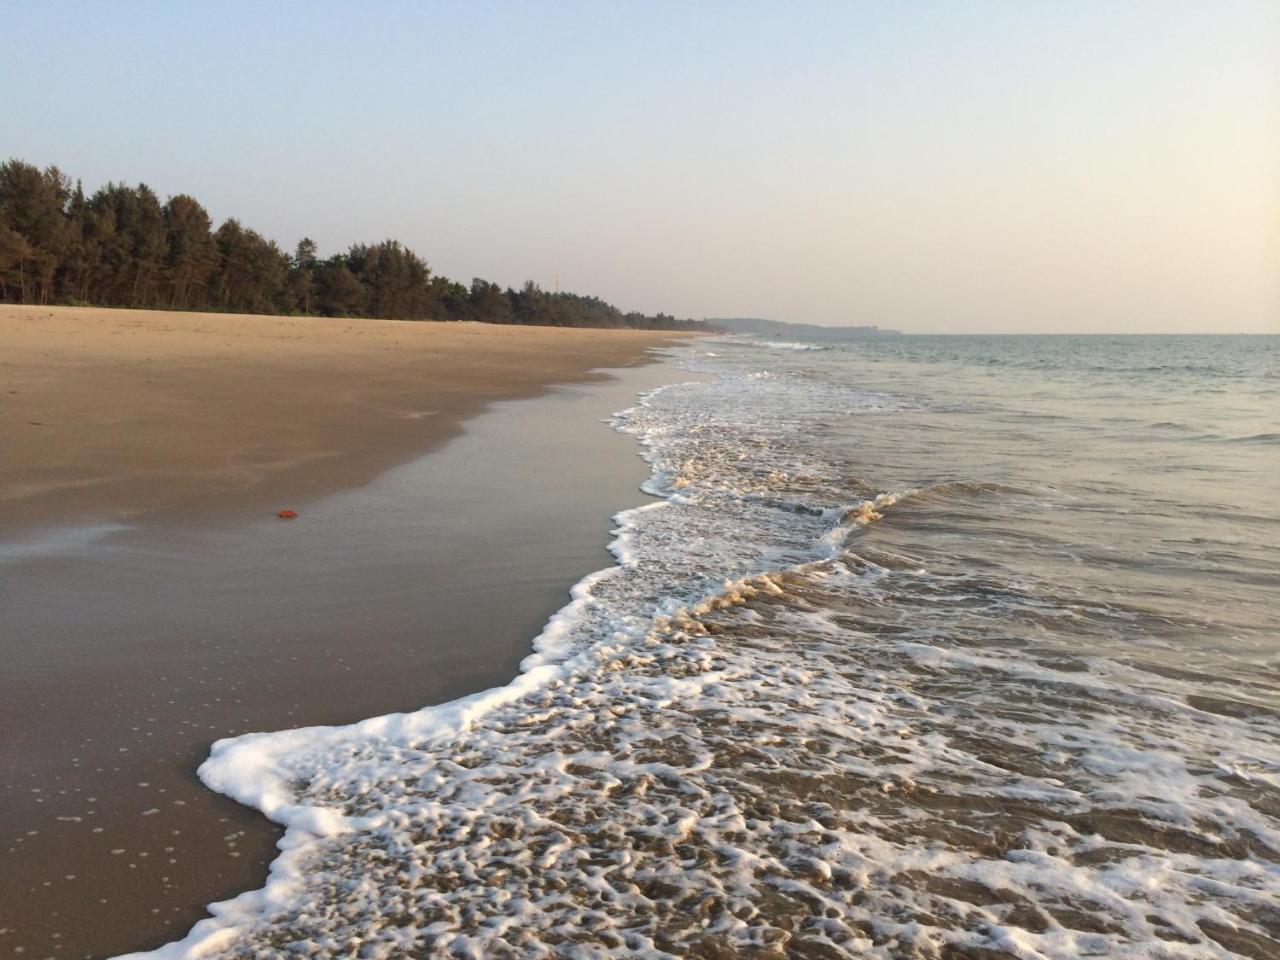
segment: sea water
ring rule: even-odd
[[[676,347],[678,361],[701,377],[650,392],[612,422],[635,437],[652,468],[650,505],[618,515],[613,567],[579,582],[512,684],[462,701],[346,727],[295,730],[220,741],[199,773],[204,781],[290,827],[267,887],[226,903],[163,956],[1145,957],[1280,957],[1280,569],[1280,342],[1274,337],[878,337],[833,344],[727,338]]]

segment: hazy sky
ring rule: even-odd
[[[57,164],[93,189],[108,179],[146,182],[162,195],[191,192],[219,219],[233,215],[289,248],[308,234],[329,254],[354,241],[399,237],[450,278],[484,277],[514,286],[526,279],[605,297],[623,308],[701,316],[750,315],[817,323],[872,323],[914,331],[1280,331],[1280,1],[1228,0],[791,3],[246,3],[0,2],[7,39],[0,60],[0,155]]]

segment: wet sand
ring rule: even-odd
[[[428,323],[0,305],[0,538],[55,523],[132,521],[143,518],[242,519],[366,482],[385,470],[458,433],[460,422],[491,402],[533,395],[550,383],[591,381],[591,369],[639,363],[651,347],[685,335],[619,330],[586,330],[457,323]]]
[[[597,423],[644,388],[680,375],[655,365],[622,370],[589,386],[560,386],[535,399],[499,404],[460,428],[458,418],[432,436],[454,440],[355,489],[319,497],[319,491],[360,474],[350,454],[321,457],[323,476],[305,478],[296,463],[240,483],[210,484],[208,497],[185,509],[179,497],[157,508],[128,501],[128,483],[101,485],[70,509],[51,493],[26,498],[29,509],[0,541],[0,643],[6,668],[0,675],[0,955],[98,957],[156,946],[185,932],[203,913],[202,905],[260,885],[278,835],[258,814],[208,792],[193,775],[213,739],[254,730],[343,722],[456,697],[509,680],[547,616],[564,603],[570,583],[610,562],[604,550],[611,514],[643,499],[635,488],[647,473],[631,440]],[[584,380],[585,366],[546,356],[539,369]],[[393,461],[412,454],[388,435],[367,450]],[[306,505],[295,522],[256,517],[275,504]],[[534,331],[534,340],[568,349],[575,331]],[[526,371],[495,388],[516,393],[536,390]],[[452,392],[455,411],[476,410],[494,397],[466,400],[461,389]],[[291,476],[310,493],[279,500],[278,485]],[[93,524],[48,526],[50,518],[74,515]],[[626,362],[640,358],[644,348],[627,347]],[[5,481],[26,468],[5,463]]]

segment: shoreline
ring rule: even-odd
[[[670,332],[359,319],[306,318],[95,308],[0,305],[0,450],[0,541],[55,527],[162,520],[175,522],[239,520],[293,508],[317,497],[362,485],[460,434],[462,423],[495,402],[536,396],[555,384],[598,382],[598,370],[648,362],[650,351],[688,336]]]
[[[209,791],[232,799],[283,829],[278,850],[262,885],[210,906],[211,916],[194,925],[186,934],[155,949],[128,954],[113,960],[182,960],[214,950],[277,908],[280,886],[286,889],[313,865],[308,861],[333,838],[377,829],[389,811],[372,809],[368,815],[349,815],[328,807],[300,805],[287,763],[294,754],[329,750],[340,744],[364,742],[393,749],[460,736],[489,712],[567,679],[585,656],[565,642],[593,602],[592,587],[625,569],[625,541],[636,526],[635,518],[651,508],[667,504],[665,495],[648,488],[654,474],[648,471],[646,483],[636,489],[652,499],[634,504],[611,515],[607,565],[583,574],[567,591],[568,602],[557,608],[526,646],[527,653],[505,682],[415,709],[367,717],[349,724],[307,726],[242,735],[217,741],[196,773]]]
[[[360,487],[313,496],[297,522],[248,515],[252,497],[191,514],[154,512],[90,541],[64,541],[53,549],[0,558],[6,573],[5,697],[0,700],[9,780],[0,796],[8,832],[3,868],[7,900],[0,923],[0,949],[26,945],[27,956],[104,956],[157,947],[190,929],[210,903],[261,886],[280,831],[254,811],[208,790],[193,776],[212,740],[251,731],[344,723],[457,698],[510,681],[548,617],[565,603],[567,586],[610,562],[604,548],[611,514],[645,500],[637,486],[648,475],[631,439],[597,422],[670,377],[659,364],[580,372],[574,382],[544,385],[533,399],[476,402],[482,411],[432,448]]]

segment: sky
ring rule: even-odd
[[[59,167],[92,189],[109,180],[147,183],[163,197],[189,192],[218,220],[233,216],[290,249],[302,235],[316,239],[323,255],[393,236],[447,276],[596,294],[623,308],[696,317],[754,316],[824,324],[875,324],[911,332],[1280,332],[1280,3],[1273,0],[975,0],[823,3],[139,2],[0,1],[8,38],[1,61],[0,155]]]

